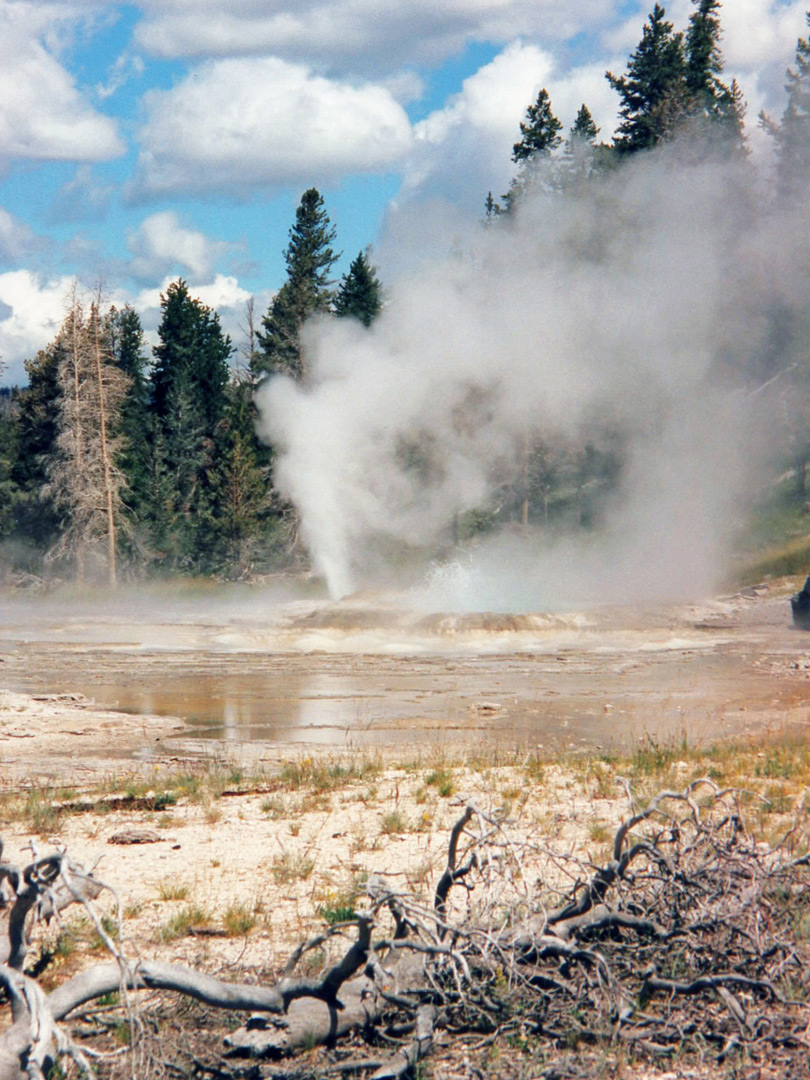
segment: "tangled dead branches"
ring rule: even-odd
[[[0,983],[11,1006],[13,1024],[0,1036],[0,1080],[42,1076],[57,1057],[65,1054],[81,1072],[89,1068],[86,1055],[62,1023],[74,1009],[117,989],[135,1015],[143,988],[177,992],[214,1007],[249,1012],[248,1020],[224,1039],[227,1057],[206,1071],[235,1076],[232,1058],[275,1059],[361,1031],[374,1049],[331,1065],[336,1072],[380,1079],[408,1076],[439,1039],[459,1038],[478,1048],[504,1041],[530,1055],[554,1048],[603,1047],[652,1062],[681,1054],[705,1062],[767,1063],[779,1076],[806,1075],[810,1053],[810,978],[807,973],[810,900],[807,856],[796,829],[775,847],[756,842],[745,828],[742,792],[720,789],[704,778],[681,791],[661,791],[644,809],[632,809],[615,833],[608,859],[596,864],[563,852],[468,803],[451,832],[446,865],[430,901],[392,888],[382,876],[368,880],[366,908],[355,919],[297,947],[279,980],[263,985],[231,984],[177,965],[128,959],[107,936],[113,962],[91,968],[46,995],[24,968],[26,946],[36,919],[55,917],[66,901],[82,903],[91,914],[100,883],[71,864],[64,853],[35,860],[22,870],[0,861],[6,938],[0,947]],[[295,977],[304,954],[347,937],[350,945],[315,979]],[[378,1044],[395,1045],[381,1056]]]

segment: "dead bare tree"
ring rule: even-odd
[[[60,1055],[86,1068],[86,1050],[76,1045],[64,1022],[72,1011],[113,990],[132,993],[144,988],[177,992],[209,1006],[255,1014],[224,1040],[227,1054],[271,1059],[321,1044],[332,1046],[353,1031],[395,1046],[336,1061],[333,1049],[330,1069],[380,1079],[408,1076],[438,1038],[464,1040],[468,1049],[508,1039],[524,1047],[618,1047],[650,1062],[682,1054],[721,1063],[742,1055],[749,1064],[766,1061],[782,1076],[804,1076],[810,1044],[810,981],[805,930],[810,914],[807,844],[796,827],[776,846],[754,841],[744,825],[743,795],[700,779],[681,791],[661,791],[643,808],[634,808],[616,830],[608,857],[595,865],[513,828],[511,823],[468,803],[450,834],[446,864],[431,901],[393,889],[382,876],[368,880],[366,908],[354,918],[297,947],[279,979],[256,985],[228,983],[178,965],[129,958],[106,936],[113,962],[89,968],[46,995],[23,967],[34,918],[48,918],[67,900],[83,903],[92,914],[96,880],[70,864],[66,853],[35,859],[23,869],[0,861],[0,881],[5,899],[5,945],[0,954],[0,982],[11,1006],[13,1023],[0,1037],[0,1080],[40,1077]],[[307,952],[340,942],[348,935],[352,940],[318,978],[295,978],[296,969]],[[237,1067],[222,1059],[207,1071],[222,1077],[237,1074]]]
[[[68,314],[59,334],[64,347],[58,373],[60,393],[56,451],[48,467],[49,478],[45,491],[64,514],[64,523],[59,540],[50,553],[52,558],[73,555],[77,580],[85,580],[87,553],[100,542],[105,546],[108,583],[114,587],[117,583],[116,539],[122,507],[123,473],[114,465],[119,442],[111,436],[121,403],[129,384],[128,376],[112,363],[108,332],[102,312],[100,290],[87,313],[74,288]]]

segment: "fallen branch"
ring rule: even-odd
[[[12,1007],[12,1024],[0,1037],[0,1080],[38,1079],[60,1055],[81,1056],[59,1026],[75,1010],[115,990],[173,992],[209,1007],[251,1013],[249,1020],[223,1040],[229,1055],[280,1056],[320,1044],[332,1045],[353,1031],[383,1038],[382,1025],[392,1021],[393,1054],[382,1062],[379,1053],[332,1065],[323,1072],[374,1072],[375,1080],[400,1080],[432,1050],[435,1027],[497,1039],[509,1032],[558,1045],[623,1043],[637,1055],[652,1058],[713,1044],[723,1059],[742,1051],[751,1059],[792,1062],[805,1051],[810,983],[805,946],[794,936],[800,913],[810,914],[807,856],[752,842],[744,828],[736,792],[721,791],[709,781],[695,781],[682,792],[662,791],[643,809],[635,808],[615,831],[608,862],[593,867],[482,813],[473,803],[464,807],[449,835],[446,864],[430,900],[391,890],[380,876],[368,881],[368,908],[348,923],[319,935],[295,949],[280,979],[254,985],[224,981],[180,965],[125,958],[104,932],[88,893],[102,884],[72,867],[64,853],[45,857],[21,869],[0,861],[0,881],[6,912],[0,982]],[[59,896],[85,905],[115,960],[78,974],[46,996],[22,970],[35,911],[43,918],[58,910]],[[351,931],[353,938],[318,978],[293,977],[304,953],[334,942]],[[139,998],[126,999],[137,1016]],[[217,1075],[231,1076],[224,1061]]]

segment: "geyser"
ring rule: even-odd
[[[380,563],[418,548],[433,555],[463,514],[487,506],[491,525],[499,524],[498,488],[521,473],[521,455],[530,438],[573,454],[610,440],[621,447],[621,468],[595,525],[564,535],[510,525],[467,547],[456,593],[451,573],[431,574],[438,595],[421,592],[427,607],[492,607],[495,591],[515,610],[557,607],[586,600],[683,598],[710,589],[716,581],[745,490],[760,459],[758,430],[768,430],[769,393],[752,396],[744,390],[763,381],[758,359],[767,352],[772,310],[800,305],[803,293],[788,281],[804,236],[787,215],[762,207],[751,167],[675,144],[636,159],[600,180],[560,196],[537,184],[515,213],[488,226],[473,220],[450,254],[391,284],[387,306],[369,331],[347,320],[316,320],[304,329],[311,374],[304,385],[275,376],[259,392],[260,431],[278,450],[276,484],[299,510],[302,537],[333,596],[345,595],[379,574]],[[416,253],[421,245],[418,208],[402,209]],[[407,231],[399,220],[398,243]]]

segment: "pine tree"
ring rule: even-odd
[[[58,372],[63,359],[66,344],[58,338],[24,363],[29,383],[18,394],[17,439],[17,454],[10,474],[20,493],[15,510],[15,533],[24,538],[27,544],[41,551],[51,544],[60,520],[60,515],[52,500],[43,492],[47,479],[47,464],[54,452],[58,433],[57,422],[59,390]]]
[[[586,104],[583,103],[578,111],[576,119],[570,133],[570,137],[568,141],[569,146],[577,141],[582,144],[594,144],[599,133],[599,131]]]
[[[694,10],[691,16],[685,40],[685,84],[689,97],[690,124],[706,128],[724,151],[745,152],[744,118],[745,106],[741,91],[735,80],[729,87],[720,78],[724,65],[720,44],[721,28],[718,12],[721,6],[720,0],[693,0]]]
[[[548,157],[561,145],[562,139],[559,133],[564,125],[552,114],[550,99],[546,89],[541,89],[535,103],[529,106],[526,113],[526,120],[520,123],[521,140],[513,146],[512,161],[518,164]]]
[[[490,190],[485,201],[484,206],[485,216],[484,220],[486,224],[490,224],[499,216],[504,212],[504,209],[494,198],[491,190]]]
[[[369,327],[382,309],[382,287],[377,275],[375,267],[371,264],[366,254],[361,251],[352,263],[348,272],[344,274],[334,302],[334,312],[339,317],[352,317],[359,320],[365,327]]]
[[[129,378],[129,389],[121,401],[118,426],[115,433],[121,438],[121,450],[116,461],[126,478],[126,505],[134,533],[130,538],[133,551],[147,544],[146,537],[139,535],[150,512],[150,476],[154,437],[154,425],[149,406],[149,389],[146,376],[146,361],[143,330],[137,314],[129,305],[120,310],[112,307],[107,317],[106,331],[109,336],[112,361]]]
[[[262,321],[263,331],[257,335],[263,352],[254,359],[253,374],[255,379],[266,373],[283,372],[299,380],[306,378],[307,362],[301,350],[300,331],[305,321],[316,313],[329,311],[332,301],[330,270],[339,256],[332,248],[336,233],[329,220],[322,197],[314,187],[304,193],[297,209],[295,222],[290,231],[290,241],[285,253],[287,280],[276,295]]]
[[[564,188],[581,183],[605,168],[612,150],[603,144],[597,146],[599,131],[587,106],[583,103],[578,112],[565,144],[559,171],[559,186]]]
[[[260,463],[255,436],[255,412],[252,387],[248,380],[231,382],[228,392],[228,406],[218,437],[217,468],[212,480],[212,498],[207,527],[211,569],[229,578],[239,579],[249,575],[260,553],[268,513],[271,507],[272,498],[267,469]]]
[[[190,296],[187,284],[181,279],[170,285],[161,299],[162,318],[158,330],[159,344],[154,348],[155,364],[151,376],[153,408],[158,418],[164,420],[171,410],[174,388],[180,382],[192,384],[203,424],[211,430],[221,418],[225,405],[224,392],[229,376],[229,361],[232,351],[230,339],[222,333],[219,317],[214,311]]]
[[[20,488],[14,478],[14,471],[18,455],[19,437],[18,419],[19,415],[18,403],[13,392],[8,388],[0,388],[0,540],[6,539],[14,532],[16,507],[21,494]]]
[[[717,98],[717,91],[722,85],[718,78],[723,69],[722,55],[719,44],[721,33],[720,20],[717,13],[721,5],[720,0],[692,0],[695,8],[691,16],[685,40],[685,82],[687,88],[707,111],[711,111]]]
[[[666,20],[664,8],[657,2],[643,30],[641,42],[629,59],[627,73],[620,78],[607,71],[606,76],[611,86],[621,97],[620,122],[614,144],[622,155],[649,149],[671,136],[689,114],[689,97],[685,82],[686,66],[682,33],[674,33],[672,24]]]
[[[563,125],[552,112],[548,92],[543,88],[538,94],[536,101],[528,107],[525,120],[520,123],[521,140],[513,146],[512,160],[520,167],[510,183],[509,191],[503,195],[503,207],[492,204],[495,213],[511,213],[530,188],[545,181],[552,187],[556,186],[556,179],[550,167],[553,152],[562,144],[561,130]]]
[[[805,199],[810,188],[810,34],[807,38],[799,38],[797,44],[795,67],[788,69],[785,87],[787,94],[787,104],[779,124],[767,124],[775,138],[777,154],[777,188],[781,197],[789,202]],[[806,16],[808,28],[810,28],[810,10]]]
[[[184,570],[197,570],[206,556],[201,523],[210,512],[215,481],[217,436],[227,405],[226,389],[229,377],[230,339],[222,333],[218,315],[189,294],[187,284],[181,280],[170,285],[161,300],[162,318],[158,330],[159,344],[153,349],[156,360],[151,379],[152,405],[155,423],[154,451],[162,459],[153,461],[149,478],[155,498],[163,499],[160,505],[153,504],[150,526],[160,550],[155,553],[165,566]]]

